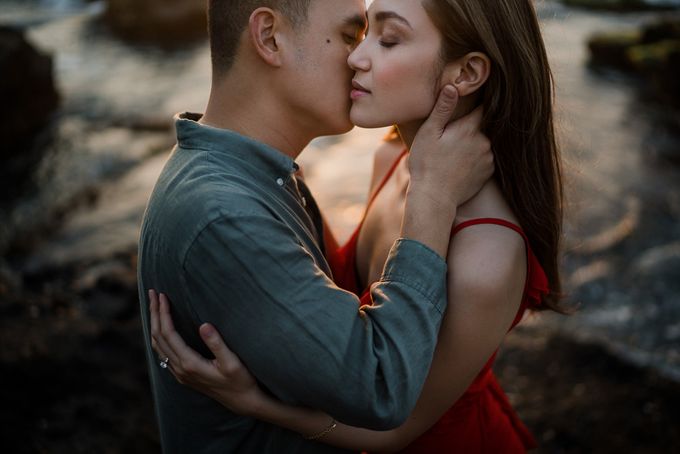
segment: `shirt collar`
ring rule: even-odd
[[[194,113],[184,112],[174,116],[177,135],[177,143],[180,148],[209,150],[226,157],[234,157],[256,166],[259,170],[263,171],[276,180],[282,179],[287,182],[290,177],[299,168],[293,159],[274,148],[253,139],[230,130],[217,128],[198,123],[202,115]]]

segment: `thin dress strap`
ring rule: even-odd
[[[361,281],[356,264],[357,246],[359,234],[364,223],[369,209],[379,193],[393,174],[401,161],[408,151],[407,149],[404,149],[398,157],[392,164],[388,171],[374,190],[368,200],[362,217],[358,225],[349,239],[341,249],[341,250],[345,251],[346,256],[345,257],[352,266],[354,283],[352,285],[358,290],[360,289],[359,284]],[[366,290],[365,290],[359,294],[366,296]],[[370,302],[370,294],[368,297]]]
[[[405,155],[407,154],[408,150],[404,149],[398,157],[393,163],[379,184],[375,189],[369,198],[362,219],[361,224],[362,224],[370,207],[382,189],[388,181]]]
[[[465,228],[476,225],[490,224],[502,226],[513,230],[523,237],[527,247],[529,243],[528,239],[526,235],[521,227],[513,223],[503,219],[497,218],[478,218],[463,222],[459,224],[452,229],[451,236],[455,235]]]

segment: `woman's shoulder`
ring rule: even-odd
[[[518,226],[519,221],[517,217],[503,195],[499,186],[493,179],[488,181],[477,194],[458,208],[457,215],[454,223],[454,227],[472,220],[479,219],[499,219]]]
[[[454,228],[460,227],[452,238],[448,258],[449,265],[457,271],[459,282],[466,286],[478,287],[486,292],[503,291],[510,284],[524,281],[526,268],[526,246],[524,238],[513,226],[519,227],[517,219],[495,182],[489,181],[479,193],[459,209]],[[480,223],[469,222],[480,219],[486,219]],[[499,220],[502,222],[486,221],[487,219]]]

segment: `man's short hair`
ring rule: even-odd
[[[305,24],[308,18],[308,12],[311,0],[208,0],[208,24],[213,72],[217,74],[224,74],[232,67],[235,60],[242,33],[248,25],[250,16],[254,10],[260,7],[267,7],[281,12],[290,20],[291,24],[295,27]]]

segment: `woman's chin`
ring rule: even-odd
[[[393,125],[393,123],[385,120],[385,119],[371,117],[366,115],[362,115],[353,111],[350,114],[350,119],[353,124],[358,127],[370,129],[377,128],[387,127]]]

